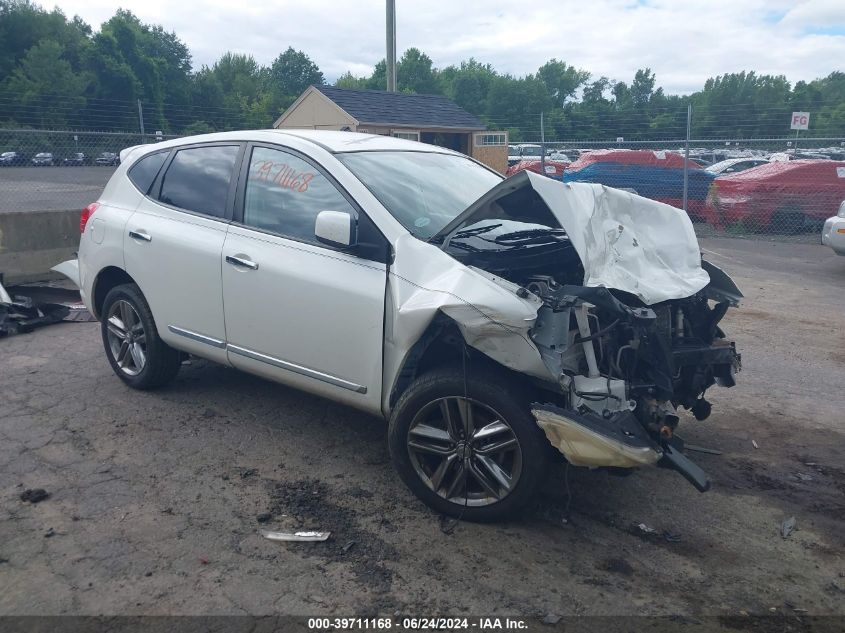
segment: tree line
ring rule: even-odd
[[[120,9],[96,31],[77,16],[69,19],[58,9],[48,11],[28,0],[0,0],[0,125],[7,128],[137,130],[139,125],[138,100],[147,129],[182,134],[243,128],[266,128],[311,84],[325,84],[325,76],[305,52],[288,47],[266,67],[249,55],[227,52],[211,65],[194,68],[189,48],[174,34],[157,25],[145,24],[131,12]],[[597,76],[553,57],[535,72],[522,76],[501,73],[487,63],[472,59],[438,69],[427,54],[413,47],[404,52],[397,64],[397,84],[400,91],[445,95],[495,129],[508,129],[514,141],[539,139],[543,112],[543,132],[548,140],[674,140],[685,136],[688,105],[693,106],[692,138],[766,138],[787,136],[791,111],[811,111],[811,136],[845,137],[845,73],[837,71],[823,78],[791,84],[783,75],[759,75],[753,71],[730,73],[708,79],[702,89],[688,95],[666,95],[650,68],[637,70],[630,82]],[[357,77],[348,72],[335,81],[337,87],[384,90],[386,66],[382,59],[369,76]]]

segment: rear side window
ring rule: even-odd
[[[215,217],[225,217],[227,198],[239,149],[237,145],[194,148],[179,150],[165,172],[159,198],[164,203],[187,210]]]
[[[144,157],[131,167],[127,174],[133,183],[143,194],[147,194],[160,169],[168,155],[168,152],[159,152]]]

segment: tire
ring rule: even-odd
[[[401,478],[417,497],[437,512],[461,519],[483,522],[501,520],[515,515],[533,496],[547,469],[549,443],[529,411],[529,393],[502,372],[484,370],[465,375],[459,368],[438,369],[417,378],[400,398],[391,415],[388,440],[392,461]],[[470,436],[483,432],[467,443],[465,427],[467,403],[471,412]],[[452,422],[450,433],[446,410]],[[503,423],[504,427],[494,426],[494,422]]]
[[[101,320],[101,333],[106,355],[115,374],[129,386],[135,389],[146,390],[157,388],[171,382],[177,374],[181,365],[180,353],[163,342],[160,338],[149,306],[137,285],[125,284],[112,288],[105,297]]]

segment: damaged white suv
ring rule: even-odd
[[[61,269],[77,278],[85,304],[101,321],[104,350],[117,376],[133,388],[150,389],[174,379],[187,352],[353,406],[389,420],[389,446],[396,469],[413,492],[436,511],[473,520],[499,519],[521,506],[541,481],[554,448],[575,466],[629,468],[658,464],[678,470],[702,491],[709,485],[705,474],[681,454],[676,407],[688,408],[701,420],[710,414],[704,391],[716,383],[732,387],[741,359],[718,323],[742,294],[722,271],[702,260],[690,221],[682,211],[625,192],[590,184],[565,184],[525,171],[507,180],[463,155],[441,148],[392,138],[343,132],[251,131],[205,135],[123,150],[120,164],[99,200],[82,213],[78,270],[68,262]]]

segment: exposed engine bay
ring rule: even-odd
[[[705,279],[691,294],[683,285],[665,291],[668,298],[633,292],[640,287],[637,277],[625,289],[584,283],[593,273],[585,268],[587,239],[570,234],[544,198],[535,188],[521,187],[482,206],[471,220],[454,228],[444,240],[443,249],[461,262],[516,284],[516,296],[538,298],[542,302],[529,334],[550,374],[557,378],[556,392],[545,402],[532,404],[532,412],[551,443],[559,449],[570,463],[577,466],[626,468],[654,464],[676,469],[702,492],[710,486],[706,474],[682,454],[683,442],[676,434],[679,407],[690,411],[699,421],[708,418],[712,407],[704,396],[711,386],[732,387],[742,359],[719,325],[729,308],[737,305],[742,294],[724,272],[699,258],[691,270]],[[604,250],[618,270],[602,273],[618,279],[642,263],[631,259],[627,270],[621,235],[632,232],[630,224],[603,222]],[[642,226],[638,235],[626,235],[629,248],[642,248]],[[672,244],[664,239],[655,249],[671,250]],[[667,207],[669,214],[683,212]]]

